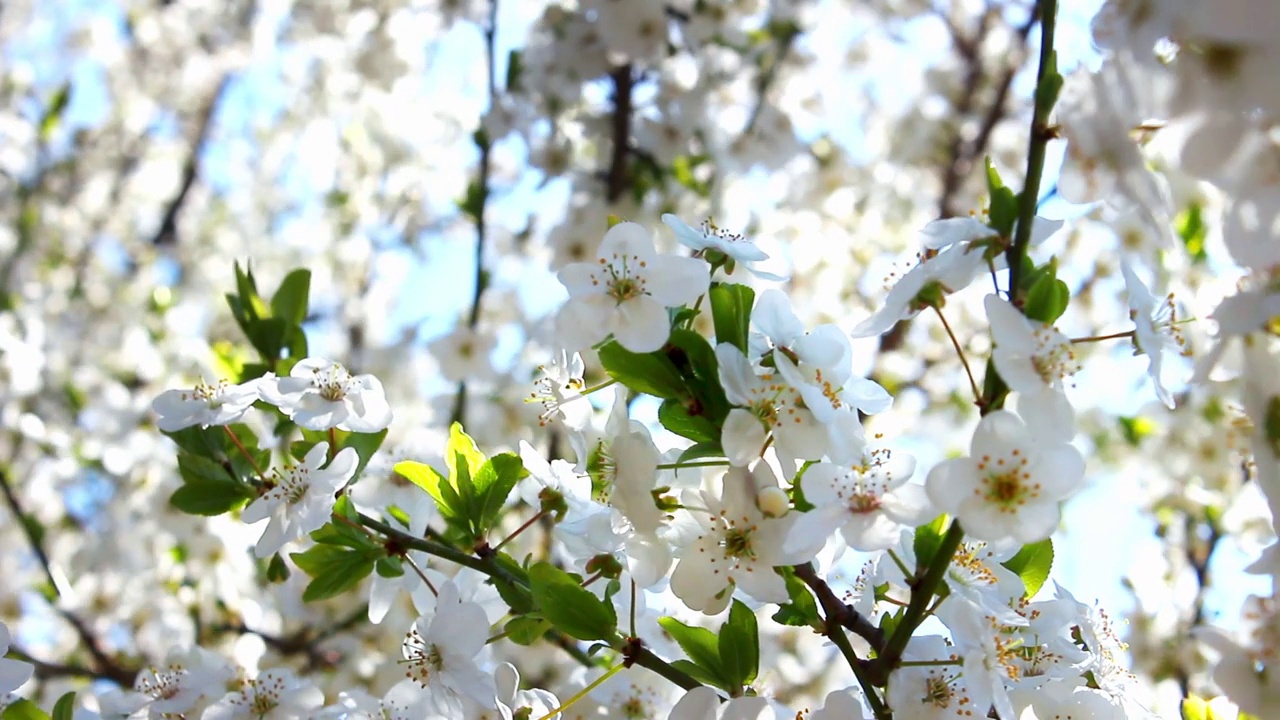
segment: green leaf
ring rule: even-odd
[[[389,578],[402,577],[405,572],[401,558],[397,556],[390,555],[379,558],[375,564],[375,570],[379,577]]]
[[[38,138],[43,143],[48,141],[62,120],[71,97],[71,86],[70,81],[66,81],[58,88],[50,99],[49,105],[41,115],[38,130]]]
[[[239,479],[232,474],[230,470],[220,463],[206,457],[181,451],[178,455],[178,463],[179,473],[184,483],[208,483],[212,482],[231,483],[239,483]]]
[[[392,468],[394,472],[402,476],[429,494],[435,501],[443,516],[447,519],[460,517],[462,511],[460,499],[446,478],[429,465],[414,461],[401,461]]]
[[[501,552],[495,557],[494,561],[505,570],[506,574],[502,576],[494,575],[489,579],[513,614],[524,615],[531,613],[535,610],[532,594],[525,585],[507,579],[507,575],[527,581],[527,572],[506,553]]]
[[[669,663],[672,667],[692,677],[700,683],[707,686],[721,687],[725,684],[724,680],[714,675],[700,666],[688,660],[683,659],[679,659]]]
[[[296,269],[288,274],[283,280],[272,297],[270,305],[273,317],[281,319],[290,325],[301,326],[307,315],[311,274],[308,269]]]
[[[666,354],[660,351],[652,353],[632,353],[614,341],[602,346],[598,352],[600,360],[607,374],[630,389],[665,399],[687,397],[688,392],[679,371]]]
[[[461,424],[455,422],[451,425],[449,437],[444,454],[449,477],[455,484],[455,488],[460,488],[455,479],[464,472],[468,482],[479,473],[486,460],[470,436],[464,432]]]
[[[705,678],[703,681],[729,691],[738,689],[729,686],[734,684],[722,662],[719,641],[716,634],[705,628],[687,625],[672,617],[660,617],[658,623],[680,646],[694,666],[698,667]]]
[[[1207,262],[1207,253],[1205,246],[1208,228],[1203,219],[1203,209],[1201,204],[1197,202],[1192,202],[1175,217],[1175,226],[1177,233],[1193,263],[1198,264]],[[1138,242],[1143,242],[1142,238],[1138,238]],[[1131,232],[1140,232],[1136,230]]]
[[[508,639],[519,645],[526,646],[532,645],[537,641],[551,628],[551,624],[542,618],[527,616],[512,618],[504,627],[504,631]]]
[[[1069,302],[1070,295],[1068,286],[1056,277],[1057,262],[1055,257],[1035,272],[1034,279],[1027,286],[1026,298],[1023,312],[1028,318],[1048,324],[1055,322],[1065,311]]]
[[[318,545],[302,553],[294,553],[290,555],[296,565],[308,575],[313,578],[304,591],[302,600],[309,602],[332,598],[354,587],[373,571],[376,562],[381,552],[380,548],[362,549],[349,549],[333,545]]]
[[[719,375],[718,360],[710,343],[698,333],[683,328],[672,331],[669,340],[668,357],[681,373],[696,402],[697,415],[705,417],[717,426],[717,431],[730,409]]]
[[[989,225],[1003,237],[1011,237],[1018,214],[1018,204],[1017,197],[1012,190],[1005,186],[989,156],[986,159],[986,173],[989,196]]]
[[[1208,704],[1202,697],[1192,695],[1183,699],[1181,705],[1181,716],[1182,720],[1209,720],[1210,716],[1210,712]]]
[[[733,600],[728,619],[721,629],[718,638],[718,650],[722,666],[725,670],[728,678],[736,685],[742,686],[750,684],[757,677],[759,661],[759,641],[757,620],[754,613],[742,602]]]
[[[478,512],[474,522],[474,533],[477,537],[482,536],[495,525],[499,514],[517,482],[528,474],[519,457],[511,453],[502,453],[491,458],[483,464],[474,481]]]
[[[1053,563],[1054,552],[1051,540],[1047,539],[1023,546],[1018,553],[1002,564],[1006,568],[1018,575],[1023,581],[1025,588],[1025,595],[1028,599],[1034,596],[1047,580]]]
[[[1057,60],[1056,51],[1050,51],[1047,62],[1042,70],[1043,75],[1035,91],[1036,110],[1047,116],[1052,110],[1062,89],[1064,82],[1063,78],[1057,69]]]
[[[822,631],[824,624],[819,614],[817,602],[806,585],[800,579],[796,577],[793,570],[784,567],[782,573],[785,580],[790,602],[780,605],[779,609],[771,618],[782,625],[813,628],[817,631]]]
[[[714,327],[717,343],[731,343],[745,354],[748,352],[748,343],[750,318],[755,296],[754,290],[746,285],[716,282],[711,285],[709,296]]]
[[[1127,443],[1133,447],[1137,447],[1144,438],[1154,433],[1158,428],[1155,422],[1150,418],[1143,416],[1123,417],[1118,418],[1122,433]]]
[[[474,223],[482,215],[487,196],[485,188],[476,180],[472,180],[468,185],[464,197],[457,202],[459,208]]]
[[[197,480],[184,483],[171,495],[169,501],[173,507],[188,514],[207,516],[216,516],[241,507],[255,496],[255,491],[247,484],[225,480],[219,481]]]
[[[222,457],[228,444],[228,439],[222,427],[201,428],[197,426],[192,426],[181,430],[163,433],[175,442],[179,448],[197,456],[208,457]]]
[[[382,546],[363,531],[346,523],[329,522],[310,534],[311,539],[318,544],[340,546],[362,550],[371,550],[379,553],[383,553]]]
[[[658,418],[663,427],[676,434],[699,443],[718,443],[720,439],[720,428],[705,416],[693,414],[686,403],[675,399],[667,399],[659,407]],[[700,407],[695,404],[695,409]]]
[[[949,518],[945,513],[935,518],[930,522],[917,528],[914,534],[913,546],[917,567],[926,567],[930,565],[940,545],[949,523]]]
[[[617,636],[617,617],[613,606],[601,600],[582,586],[574,577],[546,562],[539,562],[530,567],[528,575],[533,599],[543,617],[558,629],[570,636],[583,641],[599,640],[608,641]]]
[[[505,82],[505,88],[509,94],[516,92],[520,89],[520,82],[524,67],[522,60],[522,53],[518,50],[511,50],[508,55],[508,61]]]
[[[341,450],[350,447],[355,448],[360,459],[353,477],[359,478],[373,456],[384,442],[388,431],[385,429],[377,433],[350,433],[345,440],[340,443]]]
[[[67,692],[58,699],[54,706],[52,714],[52,720],[72,720],[74,713],[74,709],[76,692]]]
[[[685,449],[677,459],[676,464],[684,463],[706,458],[724,458],[725,454],[724,450],[719,441],[713,442],[703,442],[697,443]]]
[[[278,552],[273,554],[268,563],[266,574],[268,581],[272,583],[278,583],[285,582],[289,577],[291,573],[287,565]]]
[[[8,706],[0,717],[3,720],[49,720],[49,716],[45,713],[36,705],[27,699],[19,698],[12,704]]]

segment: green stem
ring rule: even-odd
[[[619,663],[573,696],[564,703],[550,712],[542,716],[539,720],[547,720],[556,716],[573,705],[584,697],[591,691],[622,670],[625,666],[621,663]]]
[[[1104,335],[1083,337],[1079,338],[1071,338],[1070,342],[1074,344],[1095,342],[1099,342],[1109,340],[1134,337],[1136,331],[1129,331]]]
[[[270,484],[263,472],[247,449],[229,426],[223,425],[224,430],[228,436],[253,468],[264,485]]]
[[[1051,73],[1056,76],[1054,53],[1054,37],[1057,8],[1057,0],[1037,0],[1037,10],[1041,24],[1041,39],[1033,115],[1029,132],[1027,170],[1024,186],[1019,198],[1019,212],[1013,245],[1005,252],[1010,272],[1009,281],[1009,295],[1011,302],[1018,306],[1021,292],[1018,283],[1021,270],[1022,259],[1027,253],[1038,202],[1041,177],[1043,173],[1047,144],[1051,138],[1048,123],[1053,103],[1051,98],[1047,100],[1040,96]]]
[[[883,651],[874,663],[876,670],[875,680],[878,686],[887,682],[889,672],[902,664],[902,655],[915,630],[926,617],[929,604],[942,584],[952,559],[964,536],[963,530],[958,522],[953,522],[940,544],[925,574],[912,584],[911,599],[896,629],[887,642]]]
[[[699,467],[727,467],[731,464],[726,460],[724,461],[697,461],[681,463],[665,463],[657,465],[657,469],[677,469]]]

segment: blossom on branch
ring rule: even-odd
[[[707,265],[698,259],[659,255],[654,248],[649,231],[638,223],[622,222],[609,229],[601,243],[596,261],[571,264],[560,270],[558,277],[571,296],[555,318],[558,336],[568,350],[580,350],[591,346],[612,334],[621,346],[637,354],[659,350],[671,334],[667,308],[691,303],[708,289],[710,280]]]
[[[1060,437],[1037,436],[1013,411],[997,410],[983,417],[973,435],[969,456],[945,460],[931,469],[926,482],[927,495],[939,509],[955,516],[972,537],[986,541],[1012,540],[1025,544],[1048,538],[1057,527],[1060,519],[1059,503],[1077,490],[1083,481],[1084,460],[1079,451]]]
[[[172,432],[196,425],[203,427],[232,424],[240,420],[259,397],[259,391],[262,384],[276,381],[274,375],[269,374],[265,377],[250,380],[240,384],[231,384],[224,380],[212,385],[201,382],[189,389],[170,389],[162,393],[153,400],[151,408],[157,415],[157,427],[166,432]]]
[[[317,358],[306,358],[294,365],[289,376],[264,382],[259,388],[263,400],[277,407],[302,428],[319,431],[334,428],[353,432],[370,433],[378,432],[388,427],[392,419],[392,411],[387,402],[381,382],[371,374],[352,375],[341,364]]]
[[[353,476],[359,460],[356,449],[349,447],[338,452],[331,462],[325,465],[330,446],[328,442],[319,442],[308,451],[300,464],[287,466],[282,470],[273,473],[263,494],[246,507],[241,516],[245,522],[253,524],[269,517],[270,521],[255,548],[256,557],[266,558],[279,550],[285,543],[299,538],[318,529],[329,521],[336,500],[334,496]]]

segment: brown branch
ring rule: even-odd
[[[150,243],[155,246],[175,244],[178,240],[177,227],[179,216],[198,177],[200,156],[208,141],[213,124],[212,120],[221,99],[230,83],[231,74],[227,73],[221,78],[215,90],[201,111],[195,136],[193,140],[191,151],[184,166],[182,179],[177,192],[167,205],[160,225]]]
[[[52,604],[60,616],[70,624],[80,639],[85,649],[93,659],[96,665],[92,672],[95,676],[109,679],[123,686],[130,686],[137,671],[123,666],[104,652],[98,640],[82,619],[70,611]],[[36,521],[26,514],[4,471],[0,468],[0,491],[16,522],[21,526],[30,546],[46,576],[55,595],[61,595],[63,588],[52,569],[52,564],[37,532]]]
[[[478,325],[483,295],[487,287],[487,274],[484,268],[484,252],[487,235],[487,206],[490,194],[492,144],[482,125],[473,137],[480,150],[478,186],[479,205],[474,210],[473,220],[476,230],[474,261],[474,287],[467,322],[468,328],[474,330]],[[490,0],[487,26],[484,30],[486,53],[486,80],[490,109],[497,103],[496,64],[496,28],[498,0]],[[464,379],[458,383],[451,412],[450,424],[464,422],[468,387]]]
[[[635,81],[631,64],[626,64],[613,69],[609,75],[614,87],[611,97],[613,103],[612,120],[612,143],[610,164],[606,176],[606,198],[610,204],[616,202],[631,185],[631,179],[628,166],[629,153],[635,151],[630,146],[631,123],[633,110],[632,93]]]
[[[794,566],[795,575],[815,592],[821,605],[826,611],[828,620],[834,622],[861,637],[878,652],[884,647],[886,640],[884,632],[855,610],[848,604],[839,599],[824,580],[818,576],[812,563]]]

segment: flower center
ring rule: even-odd
[[[217,409],[221,407],[223,403],[221,396],[227,388],[228,384],[226,380],[222,380],[213,385],[207,384],[202,381],[196,384],[192,390],[190,398],[207,403],[211,409]],[[183,399],[185,400],[190,399],[184,394]]]
[[[162,671],[157,671],[153,669],[151,678],[140,678],[138,685],[138,691],[157,700],[165,700],[172,699],[181,689],[179,685],[183,671],[171,669]]]
[[[1080,363],[1069,340],[1052,327],[1046,326],[1035,330],[1034,337],[1036,349],[1031,359],[1032,366],[1043,381],[1049,385],[1073,375],[1080,370]]]
[[[1027,468],[1029,461],[1018,449],[1013,449],[1009,459],[999,458],[992,461],[991,457],[984,455],[978,464],[979,473],[984,473],[980,485],[975,492],[1004,512],[1013,512],[1040,495],[1041,484],[1031,482],[1031,475]]]
[[[751,529],[733,528],[727,530],[724,536],[723,545],[727,557],[755,559],[755,554],[752,547]]]
[[[335,363],[325,369],[315,368],[312,384],[318,391],[319,395],[324,399],[331,402],[342,401],[351,390],[352,378],[348,371],[339,364]]]
[[[922,699],[922,703],[939,708],[945,708],[950,707],[953,696],[953,692],[949,683],[943,676],[929,676],[926,681],[925,695]]]
[[[619,305],[624,302],[646,294],[646,278],[639,272],[647,267],[647,262],[634,255],[626,256],[615,253],[610,261],[600,257],[599,262],[604,276],[603,281],[606,288],[606,295],[612,298]],[[592,273],[592,285],[599,285],[602,280]]]
[[[415,626],[407,635],[402,646],[405,662],[408,666],[407,677],[426,688],[432,675],[442,670],[444,666],[442,650],[435,644],[427,644]]]

